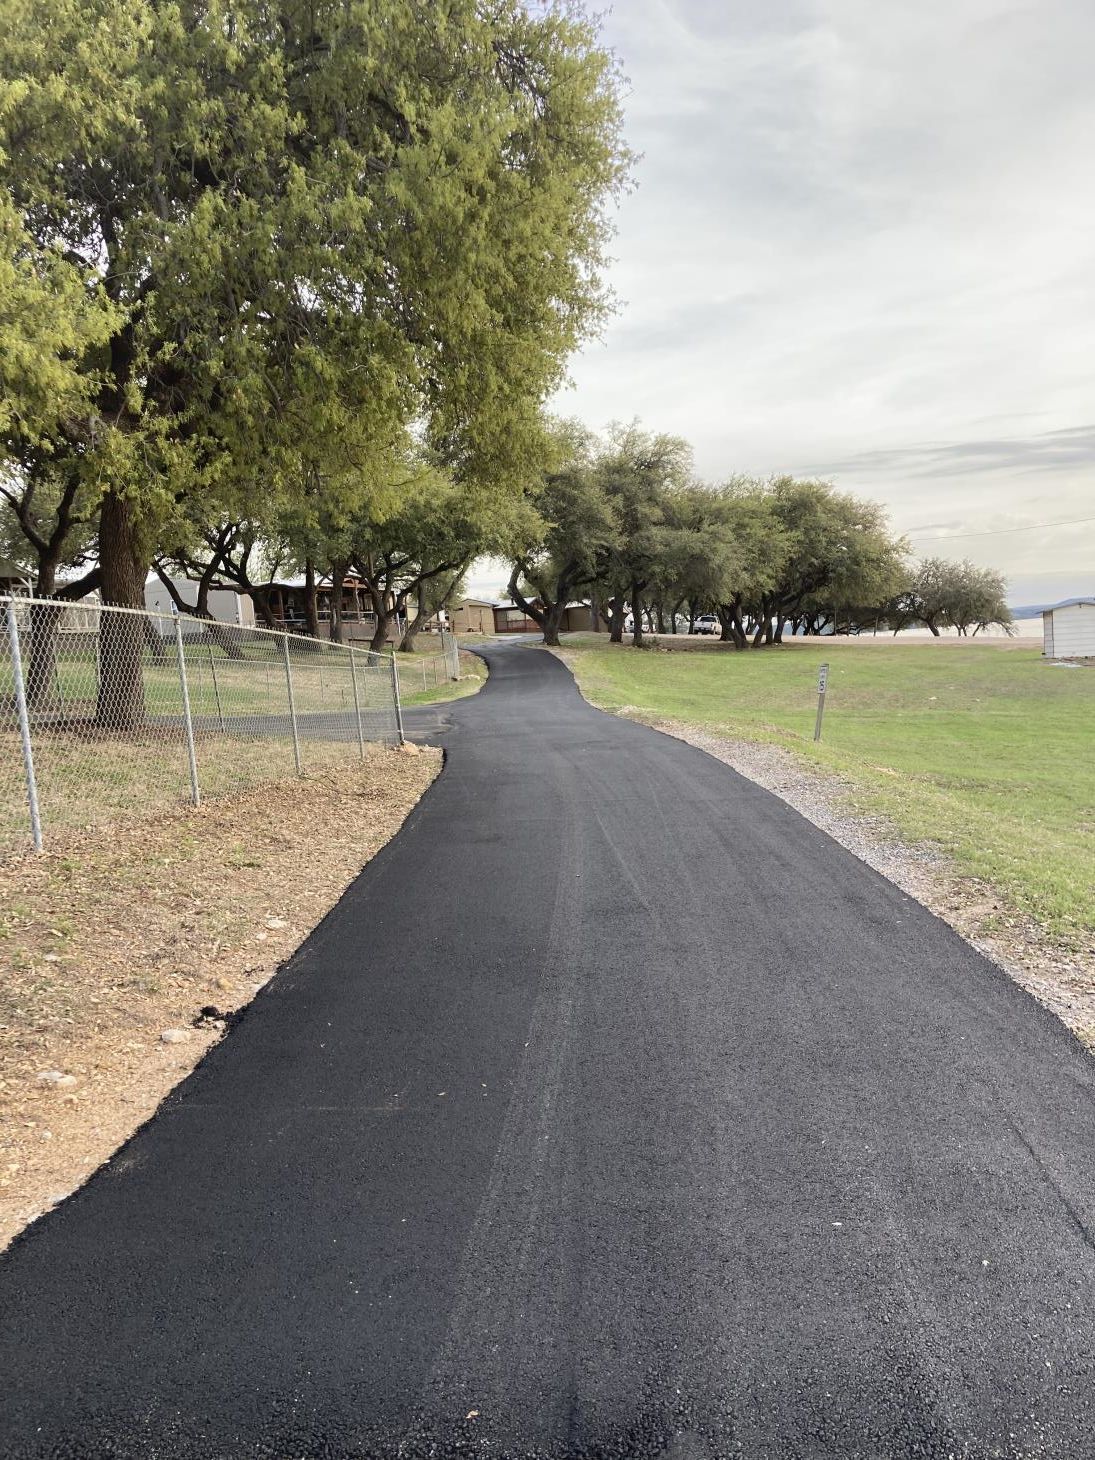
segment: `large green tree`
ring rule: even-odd
[[[541,629],[544,644],[557,645],[567,603],[577,594],[604,580],[612,556],[620,549],[621,537],[618,507],[611,499],[597,461],[597,443],[590,432],[576,422],[554,422],[546,432],[542,476],[528,494],[526,519],[517,526],[518,545],[511,557],[512,569],[508,586],[510,596]]]
[[[175,518],[242,516],[239,499],[291,484],[300,465],[340,442],[349,460],[368,458],[375,439],[412,420],[481,482],[502,482],[511,466],[509,444],[560,376],[564,359],[606,307],[599,272],[607,230],[605,204],[626,173],[614,63],[598,46],[595,27],[571,6],[529,10],[519,1],[282,0],[0,0],[5,46],[0,66],[2,175],[24,231],[38,250],[54,249],[115,311],[109,337],[79,357],[97,386],[80,460],[101,494],[99,560],[105,602],[138,605],[155,549],[181,533]],[[135,656],[120,630],[103,637],[104,713],[123,724],[142,712]]]
[[[117,323],[117,315],[91,273],[70,259],[54,239],[37,240],[28,230],[6,187],[0,190],[0,537],[5,553],[26,567],[39,597],[54,595],[60,566],[84,564],[93,542],[97,494],[86,477],[81,456],[90,432],[98,377],[84,363],[100,351]],[[34,702],[52,690],[54,635],[46,616],[35,610],[29,671],[29,691]],[[70,592],[86,591],[96,583],[94,567]],[[0,115],[16,100],[8,93],[0,104]]]
[[[880,602],[892,594],[902,580],[906,545],[890,533],[882,505],[838,491],[828,482],[780,477],[766,488],[771,511],[785,539],[786,555],[778,583],[760,595],[750,607],[755,622],[754,644],[780,642],[785,625],[837,615],[848,606]]]
[[[636,647],[642,645],[644,597],[660,578],[677,545],[676,530],[667,515],[669,499],[687,488],[692,476],[692,454],[690,445],[680,437],[644,430],[637,421],[627,425],[613,424],[598,456],[595,469],[619,521],[619,538],[603,576],[615,633],[619,633],[621,601],[626,600],[631,606],[633,641]]]
[[[945,627],[953,627],[963,637],[994,625],[1010,629],[1012,616],[1006,601],[1006,579],[996,570],[978,567],[967,560],[961,562],[935,557],[922,560],[908,575],[900,593],[894,597],[884,609],[885,616],[896,632],[912,623],[920,623],[938,638]]]
[[[508,497],[456,479],[434,463],[410,458],[398,464],[406,482],[397,506],[389,512],[362,511],[351,519],[343,535],[333,539],[326,558],[336,582],[348,567],[355,569],[369,599],[376,620],[372,649],[382,650],[391,636],[392,625],[430,607],[443,606],[476,556],[498,554],[510,548],[514,504]],[[339,637],[338,627],[332,623],[332,636]]]

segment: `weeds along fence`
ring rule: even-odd
[[[440,648],[436,653],[397,654],[396,659],[397,681],[403,702],[411,702],[452,681],[460,679],[459,650],[455,636],[446,631],[439,636]]]
[[[403,739],[399,682],[394,656],[285,633],[96,605],[0,596],[0,854],[62,842],[72,836],[122,819],[227,793],[364,755],[369,742],[394,745]],[[452,678],[458,675],[457,646],[446,637],[437,667],[426,669],[435,683],[447,664]]]

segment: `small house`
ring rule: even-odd
[[[1066,600],[1043,611],[1044,657],[1055,659],[1095,658],[1095,597],[1080,597]]]
[[[376,630],[376,615],[371,606],[371,600],[358,574],[348,569],[337,588],[329,573],[317,578],[314,587],[316,616],[320,638],[330,638],[337,595],[342,642],[351,645],[371,642]],[[257,591],[265,596],[275,627],[296,634],[308,634],[308,588],[304,575],[261,585]],[[398,643],[403,636],[406,615],[400,613],[388,624],[387,641]]]
[[[520,608],[510,602],[494,604],[495,633],[524,633],[539,632],[540,626]],[[573,600],[564,608],[559,627],[562,632],[585,632],[595,627],[604,628],[603,624],[594,621],[590,604]],[[535,605],[540,607],[539,600],[534,600]]]
[[[494,631],[499,634],[510,633],[530,633],[539,631],[539,625],[521,609],[511,602],[502,602],[493,605]]]
[[[455,634],[491,635],[495,633],[493,601],[467,598],[450,610],[448,616],[449,626]]]

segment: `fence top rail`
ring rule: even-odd
[[[182,613],[168,615],[157,611],[96,602],[0,593],[0,605],[37,606],[87,613],[128,615],[171,625],[178,621],[195,625],[204,631],[211,627],[249,635],[264,635],[278,640],[287,639],[311,646],[321,645],[335,652],[348,653],[366,653],[381,658],[393,658],[395,653],[372,649],[360,644],[348,645],[325,639],[257,625],[244,625]]]

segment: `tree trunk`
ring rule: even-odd
[[[33,709],[53,708],[58,702],[57,653],[58,647],[57,638],[60,610],[43,604],[33,604],[30,611],[30,640],[27,658],[26,693],[29,706]],[[51,598],[56,588],[56,562],[46,560],[40,556],[34,595],[39,598]]]
[[[320,632],[315,566],[312,557],[307,557],[305,565],[305,614],[308,633],[314,638],[319,638]]]
[[[518,561],[513,567],[507,588],[510,600],[521,609],[526,618],[532,618],[544,634],[543,643],[558,647],[558,618],[554,627],[554,639],[549,639],[549,617],[552,611],[552,602],[545,603],[541,597],[535,601],[543,604],[543,608],[538,608],[535,602],[528,600],[520,591],[520,583],[523,573],[527,575],[527,566]],[[560,609],[559,618],[567,600],[567,581],[565,575],[557,579],[558,590],[554,600],[554,607]]]
[[[633,631],[632,642],[634,647],[642,647],[644,642],[643,621],[643,605],[640,590],[636,581],[632,581],[630,599],[633,622]]]
[[[622,627],[624,616],[622,601],[618,596],[612,596],[601,601],[600,608],[600,614],[608,628],[611,642],[620,642],[622,638]]]
[[[274,630],[278,627],[271,608],[269,588],[259,585],[248,590],[253,603],[264,626],[269,629]]]
[[[380,653],[385,651],[388,640],[388,628],[393,619],[398,616],[398,605],[394,608],[389,607],[386,594],[369,588],[369,594],[376,620],[376,626],[370,645],[371,652]]]
[[[142,724],[146,713],[143,674],[144,620],[138,614],[103,614],[100,621],[97,723],[112,729],[132,729]],[[142,609],[150,555],[144,551],[135,511],[129,500],[109,491],[102,500],[99,540],[102,597],[104,605]]]
[[[330,640],[340,644],[344,642],[343,614],[343,586],[348,568],[348,561],[337,558],[330,563],[332,584],[330,628]]]
[[[393,619],[398,616],[394,610],[385,610],[376,614],[377,621],[376,628],[370,644],[370,650],[375,653],[385,653],[388,640],[388,629]]]
[[[544,645],[552,647],[560,647],[560,632],[566,609],[566,599],[562,598],[552,604],[544,607],[541,624]]]
[[[716,606],[722,630],[720,637],[723,642],[732,642],[737,650],[744,650],[747,646],[748,641],[742,621],[742,613],[740,600]]]
[[[31,709],[40,710],[58,707],[61,703],[58,673],[58,636],[61,608],[51,603],[33,603],[30,609],[30,638],[26,684],[27,701]]]
[[[400,652],[412,653],[417,636],[425,622],[430,616],[428,605],[426,585],[424,580],[417,585],[417,605],[414,618],[407,625],[402,639],[398,647]]]

